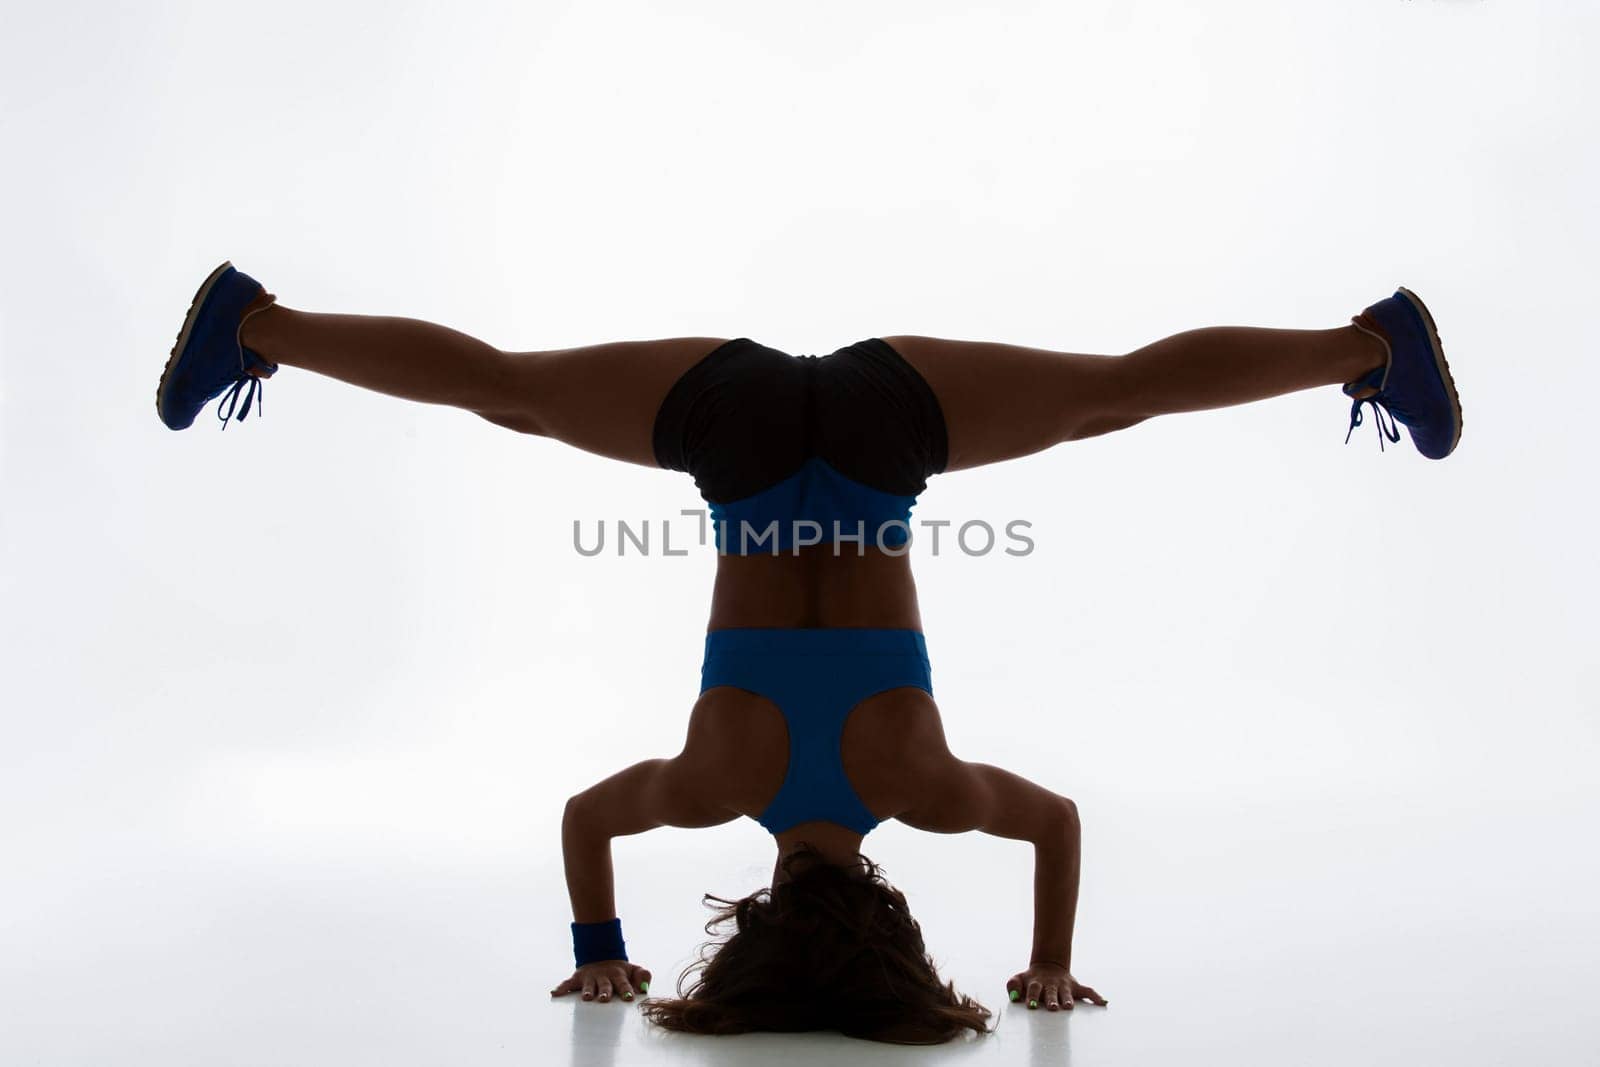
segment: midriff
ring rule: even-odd
[[[892,555],[869,545],[863,548],[847,543],[837,546],[824,544],[772,554],[720,555],[707,630],[755,627],[811,628],[842,627],[922,630],[909,554]]]

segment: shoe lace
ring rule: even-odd
[[[1364,420],[1361,408],[1364,403],[1371,403],[1379,435],[1380,453],[1385,449],[1384,438],[1397,443],[1400,439],[1396,416],[1379,397],[1387,380],[1387,371],[1376,385],[1379,391],[1365,398],[1355,398],[1351,410],[1351,418],[1345,444],[1349,442],[1351,434]],[[1390,342],[1366,311],[1351,318],[1352,324],[1365,333],[1377,339],[1383,346],[1387,357],[1390,353]],[[1390,426],[1384,427],[1383,418],[1387,414]]]
[[[259,417],[264,410],[264,387],[261,378],[246,371],[241,373],[218,405],[218,414],[222,424],[221,428],[225,430],[242,391],[244,395],[244,402],[236,417],[240,422],[249,414],[253,400]]]
[[[244,392],[244,403],[236,417],[239,422],[249,414],[253,401],[259,418],[264,412],[264,384],[261,376],[250,373],[251,367],[261,367],[271,373],[277,369],[276,364],[262,358],[255,352],[244,347],[239,339],[244,323],[250,316],[269,307],[277,301],[275,295],[261,291],[267,298],[267,302],[246,312],[241,321],[236,337],[239,347],[241,366],[239,375],[233,383],[224,400],[219,402],[217,408],[222,430],[226,430],[229,420],[233,417],[240,393]]]
[[[1384,438],[1387,437],[1390,442],[1398,442],[1400,438],[1397,422],[1393,414],[1379,402],[1375,395],[1353,401],[1351,412],[1351,418],[1345,444],[1348,444],[1352,433],[1364,421],[1363,404],[1371,404],[1375,416],[1374,420],[1379,433],[1380,452],[1385,451]],[[1385,427],[1383,421],[1384,415],[1388,416],[1389,426]]]

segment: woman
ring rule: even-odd
[[[1370,306],[1348,326],[1315,331],[1216,326],[1182,333],[1121,356],[1067,354],[1006,344],[907,336],[870,338],[822,357],[793,357],[746,338],[689,337],[523,353],[505,352],[443,326],[406,318],[313,313],[288,308],[226,262],[200,286],[158,387],[157,412],[169,428],[185,429],[209,400],[228,390],[220,419],[245,418],[265,379],[285,363],[405,399],[461,407],[499,425],[628,462],[689,472],[710,505],[720,551],[698,698],[681,752],[624,769],[567,801],[562,830],[577,970],[551,992],[604,1001],[648,991],[649,972],[628,961],[614,904],[610,840],[661,826],[702,827],[751,816],[773,833],[778,855],[771,888],[723,906],[718,919],[735,927],[683,996],[645,1005],[660,1025],[699,1032],[830,1029],[886,1041],[931,1042],[986,1028],[987,1009],[940,983],[903,899],[860,852],[864,835],[888,817],[938,834],[975,830],[1035,844],[1035,929],[1029,964],[1006,982],[1010,996],[1051,1011],[1106,1000],[1071,976],[1071,946],[1079,876],[1079,820],[1072,800],[996,767],[962,760],[948,750],[935,701],[907,549],[910,511],[930,475],[1012,459],[1171,413],[1216,408],[1336,383],[1352,398],[1351,432],[1372,403],[1382,437],[1398,441],[1397,419],[1429,459],[1451,454],[1461,434],[1460,406],[1430,314],[1407,289]]]

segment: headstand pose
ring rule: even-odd
[[[649,972],[627,960],[614,901],[610,840],[661,826],[706,827],[750,816],[774,835],[778,855],[771,886],[737,901],[708,896],[731,931],[676,997],[645,1000],[648,1017],[667,1028],[699,1032],[830,1029],[875,1040],[929,1044],[988,1027],[989,1010],[939,979],[905,899],[860,852],[863,837],[885,818],[939,834],[978,830],[1035,846],[1034,931],[1028,965],[1006,982],[1011,999],[1053,1010],[1106,1000],[1070,974],[1080,860],[1078,812],[1072,800],[997,767],[962,760],[948,749],[935,700],[907,549],[909,511],[931,475],[1012,459],[1171,413],[1217,408],[1337,383],[1352,399],[1350,431],[1361,423],[1363,402],[1379,415],[1380,440],[1398,441],[1397,419],[1427,458],[1448,456],[1461,436],[1461,410],[1430,313],[1404,288],[1339,327],[1314,331],[1221,326],[1183,332],[1121,356],[1069,354],[1000,343],[899,336],[866,339],[822,357],[791,356],[747,338],[688,337],[531,352],[506,352],[446,327],[408,318],[294,311],[225,262],[200,286],[158,387],[157,412],[168,427],[182,430],[219,393],[222,424],[246,417],[264,379],[285,363],[408,400],[459,407],[509,429],[553,438],[601,456],[690,473],[709,505],[720,550],[698,696],[678,755],[638,762],[568,799],[561,828],[577,969],[551,992],[604,1001],[648,991]]]

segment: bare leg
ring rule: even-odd
[[[412,318],[307,312],[272,303],[246,318],[240,336],[244,344],[275,363],[301,368],[403,399],[458,407],[518,432],[548,436],[592,453],[643,465],[657,466],[651,441],[655,415],[664,396],[679,376],[726,339],[703,337],[617,342],[549,351],[507,352],[446,326]]]
[[[1386,361],[1381,342],[1353,326],[1324,330],[1294,330],[1248,327],[1211,327],[1179,333],[1121,356],[1064,353],[1001,343],[959,341],[909,335],[883,338],[921,373],[935,392],[945,416],[949,440],[948,470],[964,469],[1027,455],[1056,445],[1132,426],[1153,416],[1238,405],[1309,388],[1350,382]]]

